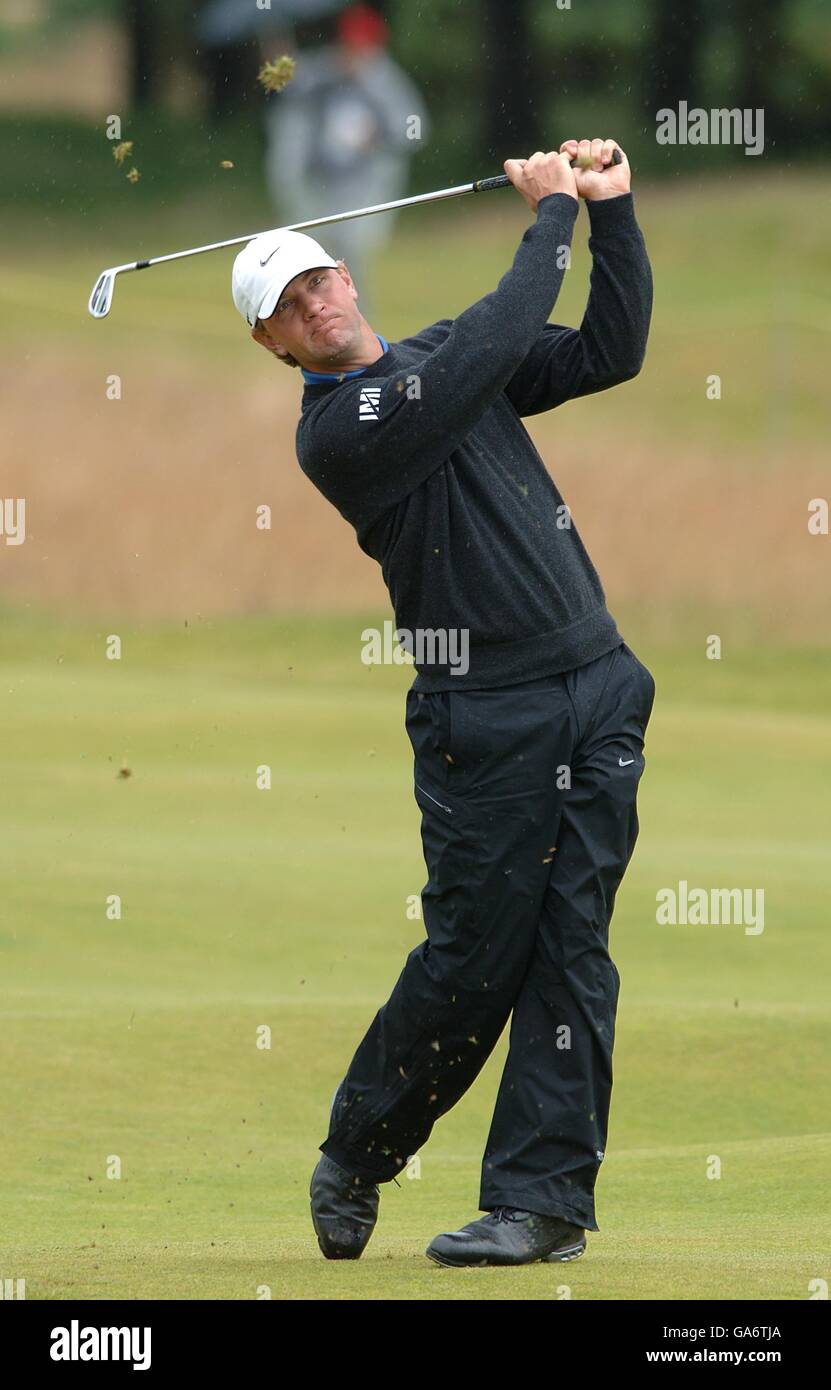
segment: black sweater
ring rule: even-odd
[[[644,359],[652,302],[651,271],[630,194],[588,203],[592,268],[589,301],[579,330],[548,323],[564,274],[564,248],[570,245],[579,204],[566,194],[545,196],[499,286],[453,320],[445,319],[395,344],[358,377],[305,386],[296,438],[297,457],[304,473],[355,529],[360,547],[380,564],[400,630],[468,630],[469,670],[453,674],[453,645],[449,664],[418,662],[414,689],[427,691],[500,686],[570,670],[608,652],[622,640],[605,603],[603,588],[561,497],[520,419],[634,378]]]

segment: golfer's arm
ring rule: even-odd
[[[579,329],[548,323],[506,388],[506,395],[522,417],[549,410],[569,400],[607,389],[637,376],[644,361],[652,306],[652,274],[642,234],[635,218],[632,194],[587,203],[591,227],[589,246],[592,256],[590,291],[586,311]]]
[[[566,194],[555,194],[543,199],[538,208],[536,221],[527,228],[510,269],[503,275],[497,287],[456,317],[444,342],[425,358],[417,370],[421,392],[394,421],[402,448],[444,459],[458,446],[503,391],[537,339],[557,299],[565,273],[564,249],[570,247],[579,204]]]
[[[570,245],[578,204],[566,194],[552,194],[540,201],[536,221],[527,228],[512,264],[495,289],[454,319],[443,341],[410,371],[373,379],[371,369],[333,401],[329,427],[319,426],[308,445],[302,425],[298,436],[300,464],[315,482],[315,473],[325,479],[329,497],[347,519],[377,514],[409,495],[447,460],[504,390],[537,339],[556,301],[563,277],[565,257],[557,252]]]

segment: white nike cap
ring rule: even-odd
[[[313,239],[303,234],[283,229],[277,229],[254,237],[235,258],[232,274],[232,293],[235,305],[250,327],[254,328],[257,318],[266,319],[272,314],[285,287],[299,273],[323,266],[337,268],[337,262]]]

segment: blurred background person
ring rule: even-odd
[[[266,113],[266,174],[268,189],[281,223],[289,224],[339,211],[393,201],[407,195],[409,160],[423,146],[429,132],[425,101],[417,86],[388,52],[389,30],[383,17],[363,3],[348,7],[338,18],[336,43],[298,51],[295,76],[278,101],[270,101]],[[373,307],[371,260],[393,234],[397,212],[340,223],[330,232],[331,255],[344,259],[361,296],[364,315],[370,317]]]

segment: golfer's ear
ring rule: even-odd
[[[251,329],[251,337],[258,343],[277,356],[282,357],[286,355],[286,350],[278,346],[274,342],[269,336],[264,328],[258,326]]]

